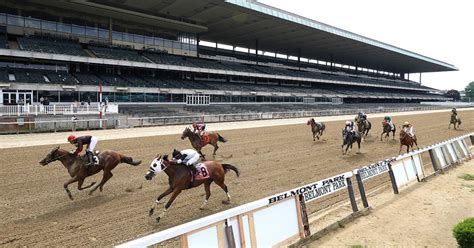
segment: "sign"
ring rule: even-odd
[[[282,200],[288,198],[298,195],[303,195],[306,202],[308,202],[343,189],[347,187],[346,178],[351,177],[353,173],[348,172],[329,178],[288,191],[268,198],[268,205]]]
[[[379,175],[388,171],[389,170],[388,166],[389,162],[387,161],[380,161],[378,163],[363,167],[356,172],[361,176],[362,181],[363,180],[365,180],[375,176]]]

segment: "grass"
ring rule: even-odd
[[[471,189],[471,192],[474,192],[474,185],[462,184],[462,186],[466,187]]]
[[[469,181],[473,181],[474,179],[474,175],[472,174],[463,174],[463,175],[459,177],[459,178]]]
[[[357,245],[352,245],[349,247],[354,248],[364,248],[367,246]]]

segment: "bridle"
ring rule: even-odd
[[[68,155],[68,153],[65,154],[52,159],[50,159],[46,161],[45,160],[45,164],[48,164],[55,161],[59,160],[59,159],[64,157]],[[55,153],[59,150],[57,150],[51,155],[57,154]]]

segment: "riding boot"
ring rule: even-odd
[[[193,172],[193,175],[196,176],[198,175],[198,171],[196,167],[193,165],[190,166]]]
[[[93,165],[94,163],[93,156],[92,152],[88,151],[89,152],[86,152],[88,163],[85,165],[88,166],[88,167]]]

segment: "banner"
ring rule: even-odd
[[[273,196],[268,198],[268,204],[271,204],[293,196],[299,195],[303,195],[305,202],[308,202],[343,189],[347,187],[346,178],[351,177],[353,173],[347,172],[333,177],[329,178],[310,184]]]
[[[388,167],[388,161],[380,161],[378,163],[363,167],[356,172],[361,176],[362,181],[363,180],[365,180],[375,176],[379,175],[383,173],[388,172],[389,168]]]

